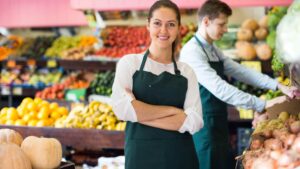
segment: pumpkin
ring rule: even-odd
[[[18,145],[19,146],[20,146],[23,140],[23,137],[17,132],[11,129],[0,129],[0,144],[3,143],[13,143]]]
[[[264,61],[269,60],[272,56],[272,50],[267,44],[263,43],[264,44],[260,44],[256,46],[256,50],[257,56],[259,59]]]
[[[268,32],[266,28],[260,28],[255,31],[255,36],[258,40],[262,40],[266,39],[266,38],[268,34]]]
[[[255,59],[256,55],[256,52],[254,46],[250,43],[245,41],[241,41],[236,44],[237,54],[237,56],[244,60],[251,60]]]
[[[20,147],[15,144],[11,143],[2,143],[4,144],[0,144],[0,169],[32,169],[30,161]]]
[[[59,166],[62,158],[62,148],[61,144],[57,139],[53,138],[41,138],[33,136],[28,136],[30,137],[25,138],[21,145],[22,149],[29,158],[31,162],[33,169],[51,169],[55,168]]]
[[[243,22],[241,27],[244,28],[249,29],[253,31],[255,31],[259,26],[256,20],[252,19],[248,19]]]
[[[253,36],[253,32],[249,29],[244,28],[240,28],[237,33],[237,39],[243,41],[248,41],[252,40]]]

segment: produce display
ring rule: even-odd
[[[62,158],[62,145],[57,139],[53,138],[40,138],[33,136],[29,136],[24,139],[20,140],[22,143],[8,142],[0,143],[0,158],[1,164],[0,169],[52,169],[56,168],[60,165]],[[9,129],[0,129],[0,136],[0,140],[7,138],[1,135],[3,133],[9,132],[11,136],[13,132],[13,134],[22,137],[19,133],[13,130]]]
[[[111,71],[106,71],[108,72],[100,73],[96,74],[95,78],[90,84],[89,89],[92,95],[93,94],[97,94],[101,95],[110,96],[112,92],[112,88],[113,82],[115,75],[115,73]]]
[[[11,84],[22,85],[26,87],[44,88],[46,86],[52,85],[57,83],[61,80],[62,76],[62,73],[59,69],[50,71],[47,69],[29,70],[31,69],[3,69],[1,70],[0,83],[3,84]]]
[[[58,84],[53,84],[55,85],[46,88],[39,92],[37,92],[35,96],[39,98],[46,99],[64,99],[65,91],[65,89],[74,89],[87,88],[89,85],[89,81],[80,77],[79,75],[70,75],[64,79],[62,83]]]
[[[56,121],[55,123],[55,127],[60,128],[93,128],[109,130],[125,130],[126,122],[119,121],[114,114],[111,106],[107,104],[100,102],[96,101],[92,101],[89,105],[85,106],[78,106],[74,108],[70,111],[69,115],[61,118]]]
[[[28,40],[24,42],[24,45],[23,45],[22,48],[24,52],[20,51],[19,57],[20,56],[26,57],[28,58],[41,59],[44,55],[47,49],[51,46],[53,42],[56,38],[54,37],[37,37],[36,39],[29,41]],[[28,48],[24,47],[23,47],[24,46],[29,46]]]
[[[95,52],[95,55],[101,56],[114,57],[121,57],[127,54],[132,53],[140,53],[144,51],[149,46],[150,42],[150,37],[148,36],[148,32],[145,26],[141,27],[109,27],[103,30],[102,34],[101,32],[101,37],[103,41],[103,45],[104,45],[101,49]]]
[[[265,43],[266,38],[267,38],[269,33],[268,30],[268,16],[264,16],[257,22],[256,20],[252,19],[248,19],[243,22],[241,26],[238,30],[236,35],[238,40],[235,45],[235,46],[237,50],[237,56],[244,60],[252,60],[256,58],[257,57],[261,60],[266,61],[264,60],[269,60],[272,56],[272,50],[269,44]]]
[[[256,127],[252,135],[251,145],[249,150],[247,150],[243,156],[243,165],[245,169],[282,169],[280,168],[289,169],[289,168],[293,169],[300,166],[300,138],[298,133],[300,132],[300,120],[299,118],[300,114],[290,114],[287,112],[281,112],[276,119],[259,119],[261,120]]]
[[[50,103],[46,101],[39,98],[32,99],[30,98],[25,98],[22,102],[17,108],[11,107],[5,107],[1,109],[0,114],[0,124],[3,125],[7,125],[28,126],[35,126],[39,127],[48,126],[53,126],[55,121],[59,118],[63,116],[67,116],[68,115],[68,111],[65,107],[61,107],[56,103],[54,102]]]

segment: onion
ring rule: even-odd
[[[251,143],[250,149],[252,150],[256,150],[261,148],[263,143],[263,141],[259,139],[254,139]]]
[[[300,153],[300,137],[297,137],[294,142],[292,146],[292,149],[298,151],[296,152]]]
[[[261,157],[255,160],[254,161],[252,166],[251,169],[274,169],[276,168],[276,164],[275,160],[272,159],[267,157]]]
[[[282,140],[284,143],[285,148],[288,148],[293,144],[296,137],[296,135],[294,134],[289,134],[286,138],[285,140]]]
[[[283,143],[278,139],[267,139],[269,140],[265,140],[264,145],[265,148],[269,150],[282,150],[283,146]]]
[[[300,121],[294,121],[296,122],[292,122],[290,125],[290,128],[291,132],[296,134],[300,132]]]
[[[282,155],[282,151],[278,150],[274,150],[276,151],[271,151],[270,153],[270,157],[275,160],[277,161],[280,157]]]
[[[278,165],[281,166],[285,167],[292,163],[293,161],[292,157],[287,153],[283,153],[278,160]]]
[[[271,138],[272,136],[272,130],[264,130],[263,132],[263,136],[266,138]]]

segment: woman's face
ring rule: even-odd
[[[179,25],[175,12],[171,9],[163,7],[160,8],[154,11],[152,17],[148,23],[147,28],[150,34],[151,39],[151,43],[160,48],[167,48],[172,47],[172,43],[174,42],[178,35],[179,31]]]

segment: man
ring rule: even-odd
[[[228,17],[232,15],[232,10],[228,5],[221,1],[213,0],[207,0],[198,11],[199,22],[198,29],[195,35],[182,49],[180,55],[180,61],[184,62],[190,65],[196,73],[199,86],[203,112],[204,127],[193,136],[194,142],[196,149],[200,166],[201,169],[228,169],[228,156],[229,146],[227,112],[227,104],[254,110],[257,112],[262,112],[274,102],[261,100],[255,96],[251,95],[240,90],[226,82],[225,75],[228,75],[240,81],[262,88],[276,90],[277,88],[290,97],[292,97],[295,89],[284,86],[280,84],[275,80],[267,76],[244,67],[229,58],[225,57],[221,51],[217,47],[213,45],[214,41],[221,39],[223,35],[227,30]]]

